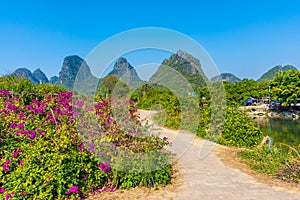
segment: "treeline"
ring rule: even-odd
[[[259,99],[263,98],[268,98],[272,100],[279,100],[283,105],[287,105],[296,101],[300,96],[300,72],[292,70],[287,72],[278,73],[274,80],[258,83],[254,80],[246,79],[236,83],[222,82],[209,83],[205,86],[203,86],[196,91],[197,97],[193,97],[186,94],[186,97],[178,97],[169,89],[161,85],[145,83],[136,90],[130,98],[137,103],[138,107],[142,109],[159,108],[158,110],[163,112],[157,115],[158,122],[165,126],[173,128],[186,127],[187,130],[195,130],[193,127],[182,125],[182,121],[187,115],[189,119],[197,119],[197,121],[191,120],[198,125],[195,133],[199,136],[210,139],[222,144],[243,147],[249,147],[258,145],[262,139],[263,134],[254,121],[245,114],[238,110],[238,107],[242,105],[247,98],[252,97]],[[183,106],[187,107],[188,105],[195,106],[196,101],[198,113],[193,110],[182,109]],[[161,105],[155,107],[154,105]]]

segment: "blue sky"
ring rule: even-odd
[[[130,29],[144,27],[161,27],[176,30],[193,38],[205,48],[217,65],[220,72],[231,72],[241,78],[247,77],[257,79],[263,73],[275,65],[291,64],[300,69],[300,1],[263,0],[241,1],[207,1],[159,1],[155,0],[149,1],[93,1],[89,0],[83,1],[60,1],[56,0],[48,1],[1,1],[0,6],[0,75],[13,72],[17,67],[26,67],[33,70],[39,66],[49,77],[58,74],[65,56],[75,54],[84,58],[100,43],[111,36]],[[153,58],[144,60],[136,57],[128,58],[130,63],[134,66],[146,62],[161,62],[166,54],[159,55],[155,54]]]

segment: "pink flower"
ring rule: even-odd
[[[15,158],[17,158],[18,154],[18,152],[16,151],[12,153],[12,157]]]
[[[116,190],[112,188],[111,187],[110,192],[114,192]]]
[[[110,123],[106,122],[104,122],[104,126],[108,128],[110,127]]]
[[[23,164],[23,161],[21,160],[20,159],[19,163],[22,167]]]
[[[11,162],[8,158],[5,163],[5,164],[10,165]]]
[[[88,134],[88,136],[93,137],[95,135],[94,132],[92,132]]]
[[[9,126],[14,129],[18,126],[14,123],[14,122]]]
[[[6,194],[5,196],[6,200],[8,200],[11,196],[11,194]]]
[[[20,123],[20,125],[19,123],[17,127],[20,129],[23,129],[24,127],[24,123]]]
[[[9,166],[7,165],[3,165],[2,167],[4,171],[9,172],[10,170]]]
[[[9,96],[10,94],[11,93],[7,90],[0,90],[0,95],[2,98],[2,94],[6,96]]]
[[[82,152],[83,152],[84,144],[83,142],[78,148],[79,151]]]
[[[75,194],[78,194],[79,193],[78,188],[78,186],[71,186],[70,189],[65,193],[68,194],[73,194],[71,193]]]
[[[73,115],[76,119],[79,115],[80,114],[79,111],[75,111],[74,110]]]
[[[101,163],[99,166],[99,167],[103,172],[107,173],[111,171],[111,167],[110,167],[108,162],[103,162],[105,163]]]
[[[31,138],[29,139],[34,139],[36,135],[36,132],[34,131],[32,131],[29,137]]]
[[[5,192],[5,188],[0,187],[0,192],[3,193]]]

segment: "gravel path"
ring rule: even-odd
[[[218,145],[199,138],[190,133],[186,132],[167,129],[163,129],[154,125],[153,131],[160,131],[162,137],[167,136],[173,144],[170,150],[178,155],[178,165],[179,173],[183,175],[179,180],[180,184],[176,191],[168,191],[149,196],[148,199],[231,199],[268,199],[272,200],[279,199],[300,199],[300,193],[288,190],[283,188],[270,186],[260,183],[251,176],[237,169],[235,169],[225,165],[218,156],[217,150],[219,151],[223,148]],[[142,119],[148,119],[154,113],[150,111],[144,111],[140,111]]]
[[[154,125],[151,130],[153,134],[161,133],[161,137],[168,137],[174,144],[168,149],[175,153],[177,158],[175,167],[177,171],[175,180],[173,184],[156,190],[152,188],[134,188],[130,190],[118,190],[113,193],[100,193],[89,198],[92,200],[113,200],[118,199],[123,200],[127,199],[152,200],[186,200],[213,200],[217,199],[240,200],[252,200],[256,199],[263,200],[278,200],[276,199],[300,200],[299,186],[297,184],[297,189],[288,190],[289,187],[279,187],[269,183],[272,179],[267,178],[268,181],[262,181],[267,179],[258,179],[245,173],[239,162],[232,160],[235,155],[231,157],[227,149],[232,149],[202,139],[188,132],[162,128]],[[141,118],[144,122],[148,121],[151,123],[150,117],[156,112],[140,110]]]

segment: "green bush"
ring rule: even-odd
[[[248,164],[251,168],[255,170],[272,176],[279,179],[289,182],[293,182],[300,183],[300,169],[299,154],[298,154],[300,147],[291,147],[279,145],[280,146],[275,146],[271,148],[266,146],[261,149],[246,150],[238,155],[245,160],[243,161]]]
[[[33,90],[34,93],[19,93],[20,98],[17,93],[11,94],[11,92],[0,88],[0,198],[27,199],[59,199],[68,198],[77,199],[109,189],[112,191],[119,187],[127,188],[139,185],[150,186],[170,183],[172,170],[169,160],[169,153],[162,148],[170,143],[162,139],[149,135],[146,128],[140,125],[136,111],[132,103],[120,105],[128,105],[127,114],[118,113],[119,115],[130,119],[135,126],[118,126],[115,118],[118,114],[112,112],[110,101],[102,99],[94,106],[80,100],[72,100],[72,92],[66,92],[56,93],[60,88],[42,84],[42,85],[29,86],[28,91]],[[129,159],[136,160],[127,165],[123,161],[133,161]],[[43,96],[36,96],[44,92]],[[13,85],[9,89],[15,89]],[[124,166],[129,168],[122,170]],[[159,167],[155,168],[156,163]],[[96,124],[90,123],[90,120]]]
[[[247,147],[253,147],[258,145],[261,141],[263,137],[263,133],[255,122],[249,117],[244,113],[236,108],[232,107],[227,107],[227,110],[225,118],[224,123],[217,120],[221,117],[219,116],[211,116],[211,106],[206,106],[201,109],[200,116],[200,123],[198,129],[197,135],[201,137],[209,139],[214,141],[220,144],[228,146]],[[211,120],[212,117],[215,119]],[[220,134],[214,134],[219,133]]]

